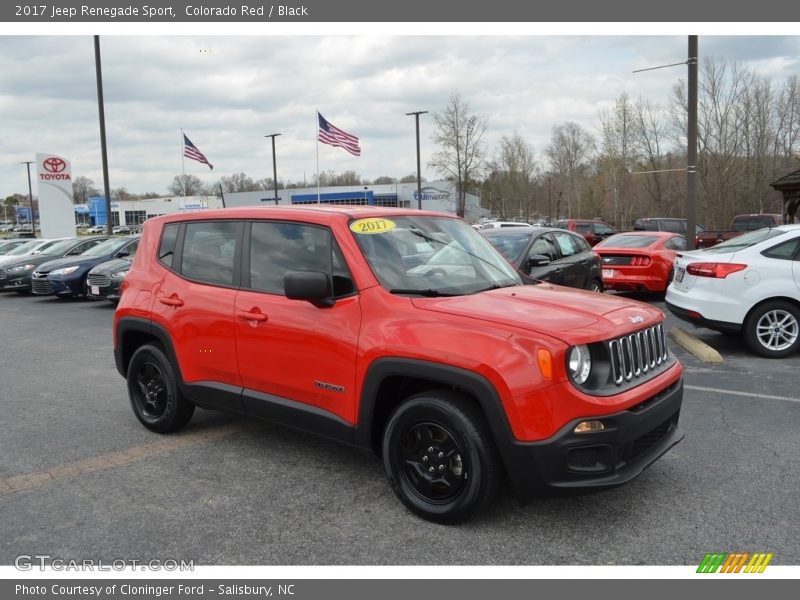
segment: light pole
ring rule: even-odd
[[[264,136],[271,138],[272,146],[273,170],[274,196],[274,201],[276,206],[279,200],[278,197],[278,187],[277,178],[276,161],[275,138],[282,134],[278,133],[275,133]]]
[[[32,194],[31,178],[30,171],[30,164],[32,164],[36,161],[23,161],[19,164],[26,164],[28,181],[29,193],[30,217],[33,237],[36,238],[36,231],[33,205]]]
[[[422,209],[421,198],[422,200],[421,189],[421,177],[420,154],[419,118],[420,114],[427,114],[429,111],[413,111],[415,112],[406,113],[407,116],[414,115],[416,123],[416,147],[417,169],[417,191],[418,209]]]

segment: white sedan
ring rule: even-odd
[[[666,305],[671,312],[685,321],[725,333],[743,335],[749,347],[755,352],[765,357],[778,358],[788,356],[800,349],[800,225],[786,225],[749,232],[705,250],[678,253],[674,263],[674,280],[667,290]]]

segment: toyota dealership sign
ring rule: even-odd
[[[42,236],[48,238],[75,236],[75,222],[72,192],[72,182],[71,165],[69,161],[63,157],[57,155],[40,153],[36,155],[40,227]]]

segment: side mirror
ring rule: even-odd
[[[316,306],[325,307],[333,306],[334,302],[331,296],[331,284],[327,274],[319,271],[287,271],[284,277],[284,291],[287,298],[295,300],[304,300],[310,302]]]
[[[118,258],[121,258],[130,256],[130,251],[126,249],[122,249],[124,250],[120,250],[115,256]]]
[[[549,265],[551,261],[547,256],[540,254],[533,254],[528,257],[527,265],[528,269],[535,267],[539,267]]]

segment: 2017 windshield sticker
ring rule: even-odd
[[[350,224],[350,230],[358,234],[376,234],[389,232],[394,229],[396,225],[393,220],[382,218],[373,217],[369,218],[365,218],[354,221]]]

